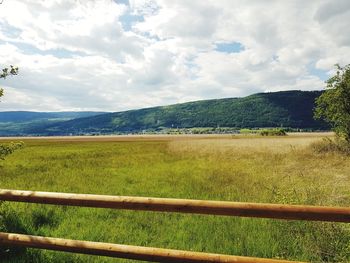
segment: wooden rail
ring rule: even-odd
[[[205,214],[250,217],[268,218],[298,220],[330,221],[350,223],[350,207],[328,207],[316,206],[294,205],[271,204],[211,201],[180,199],[155,198],[141,197],[118,196],[100,195],[59,193],[49,192],[23,191],[15,190],[0,189],[0,200],[33,203],[61,205],[104,208],[154,211]]]
[[[224,262],[247,263],[291,263],[296,261],[290,261],[275,259],[268,259],[236,256],[216,254],[195,252],[177,250],[165,249],[146,247],[123,245],[106,243],[83,241],[44,237],[7,233],[0,232],[0,243],[28,247],[61,251],[88,254],[121,258],[159,262]]]
[[[172,212],[205,214],[235,216],[300,220],[329,221],[350,223],[350,207],[332,207],[292,205],[211,201],[180,199],[117,196],[61,193],[47,192],[25,191],[4,189],[0,189],[0,201],[11,201],[46,204],[121,209]],[[221,262],[250,263],[286,263],[295,261],[280,260],[215,254],[166,249],[134,246],[54,238],[0,232],[0,244],[12,245],[36,248],[105,256],[130,259],[143,260],[158,262]]]

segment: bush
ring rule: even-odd
[[[6,156],[11,154],[12,153],[16,150],[23,147],[24,145],[24,143],[22,142],[10,142],[12,143],[4,144],[0,144],[0,160],[4,160]]]
[[[329,138],[325,138],[321,141],[316,142],[310,145],[315,152],[320,153],[336,153],[350,156],[350,143],[347,141],[338,137],[337,137],[333,140]]]
[[[268,129],[260,131],[260,135],[265,136],[286,136],[287,134],[285,130],[283,129]]]

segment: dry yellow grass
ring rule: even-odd
[[[233,152],[237,153],[238,151],[243,154],[246,153],[252,154],[257,152],[260,153],[286,153],[292,151],[304,149],[308,147],[312,143],[320,140],[324,138],[334,137],[332,133],[293,133],[288,136],[282,137],[263,137],[256,135],[234,135],[229,138],[225,137],[215,137],[215,141],[213,138],[205,138],[198,137],[191,140],[171,140],[169,143],[169,150],[180,153],[183,152],[191,152],[197,154],[215,155],[216,154],[229,154]]]
[[[251,197],[255,201],[262,201],[296,203],[300,204],[341,205],[350,206],[350,159],[344,156],[333,154],[326,155],[316,154],[309,145],[326,137],[333,137],[332,133],[318,133],[316,134],[294,134],[284,137],[235,136],[230,139],[203,139],[183,141],[172,141],[168,143],[168,150],[185,158],[206,158],[208,166],[217,164],[218,169],[225,172],[217,174],[225,174],[224,182],[230,182],[237,179],[237,172],[243,173],[244,177],[237,180],[250,182],[252,188],[256,187],[257,191],[253,191]],[[230,188],[229,183],[222,188]],[[258,187],[265,190],[258,191]],[[269,195],[264,197],[264,193]]]

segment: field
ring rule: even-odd
[[[0,188],[46,191],[198,199],[231,201],[350,206],[350,158],[333,153],[327,154],[316,154],[310,145],[331,134],[294,134],[284,137],[230,136],[190,136],[98,137],[25,139],[25,148],[17,151],[0,164]],[[347,224],[240,218],[200,215],[68,207],[4,202],[0,204],[0,210],[4,215],[0,230],[56,237],[136,245],[250,256],[319,262],[350,262],[350,228]],[[10,249],[0,254],[2,262],[128,262],[132,261],[57,252],[17,249]]]

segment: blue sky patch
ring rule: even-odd
[[[118,4],[123,4],[129,6],[129,0],[114,0],[114,2],[116,2]]]
[[[330,76],[328,75],[326,70],[317,69],[315,66],[308,66],[307,68],[309,73],[318,77],[322,80],[324,81],[328,80]]]
[[[125,31],[129,31],[131,30],[133,25],[137,22],[141,22],[144,21],[144,17],[139,15],[133,15],[129,13],[125,13],[127,14],[122,15],[119,20],[121,22],[122,26]]]
[[[11,38],[15,38],[19,37],[22,31],[19,29],[10,25],[7,23],[1,22],[0,24],[1,32],[6,36]]]
[[[84,54],[83,52],[75,52],[60,48],[56,49],[44,50],[42,50],[30,44],[18,42],[12,42],[4,41],[0,40],[0,44],[10,43],[10,44],[14,45],[25,54],[30,54],[28,55],[35,54],[46,55],[50,55],[54,56],[58,58],[70,58],[76,55],[81,56],[85,55]]]
[[[238,53],[244,50],[244,46],[241,43],[237,42],[232,42],[230,43],[217,43],[216,46],[215,50],[220,52],[229,53]]]

